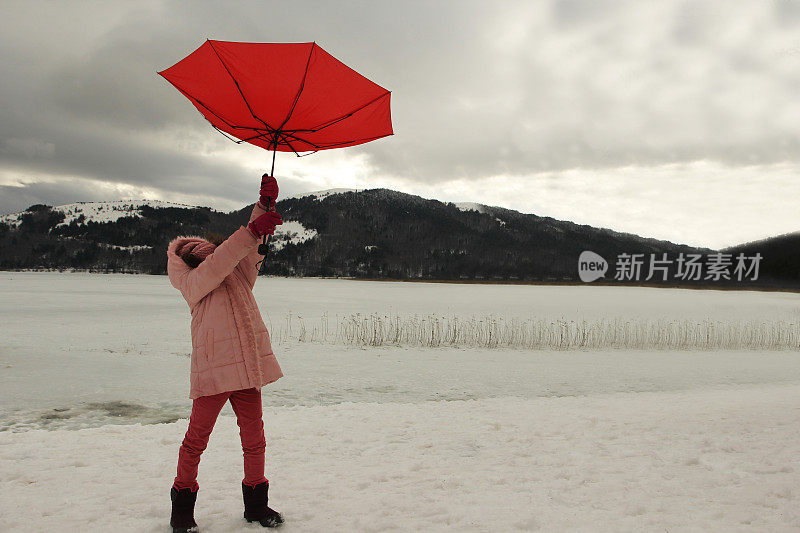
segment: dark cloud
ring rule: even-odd
[[[63,182],[37,182],[33,181],[20,186],[0,186],[0,214],[4,214],[19,211],[34,204],[61,205],[75,202],[77,198],[86,199],[90,201],[116,200],[120,199],[119,191],[112,189],[100,189],[90,182],[79,181]]]
[[[800,18],[793,2],[754,3],[601,3],[585,0],[545,2],[295,2],[11,3],[5,7],[7,29],[0,38],[0,65],[4,102],[0,110],[0,177],[26,176],[25,187],[4,188],[3,209],[22,209],[26,202],[100,200],[83,181],[36,185],[35,176],[125,184],[162,192],[244,202],[252,173],[242,149],[242,163],[208,156],[226,148],[225,142],[178,92],[156,75],[198,46],[205,39],[284,42],[314,40],[357,70],[393,91],[394,137],[351,149],[346,154],[366,157],[373,173],[405,183],[424,183],[507,174],[519,176],[538,172],[657,165],[708,159],[732,165],[768,164],[800,158],[800,105],[795,97],[800,75],[800,46],[795,37]],[[287,189],[304,186],[298,177]]]

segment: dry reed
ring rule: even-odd
[[[508,348],[537,350],[606,349],[720,350],[733,349],[774,350],[800,350],[800,324],[794,321],[722,320],[679,320],[636,318],[603,318],[592,320],[547,319],[534,317],[526,319],[491,316],[469,317],[428,315],[392,316],[378,313],[337,316],[331,321],[327,313],[309,322],[300,315],[288,314],[273,336],[280,342],[305,342],[361,346]]]

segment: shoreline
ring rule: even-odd
[[[386,278],[368,278],[341,276],[287,276],[261,275],[265,278],[338,280],[374,282],[403,283],[459,284],[468,285],[512,285],[565,287],[582,286],[628,287],[671,289],[771,292],[800,293],[800,286],[756,285],[752,286],[727,284],[688,284],[684,285],[672,283],[655,284],[628,282],[586,282],[566,280],[559,281],[525,280],[449,279],[408,279]],[[166,276],[166,274],[151,274],[140,272],[109,271],[92,269],[9,269],[0,271],[4,273],[49,273],[131,275],[154,276]]]

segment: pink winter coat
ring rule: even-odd
[[[263,257],[257,251],[259,240],[245,226],[241,226],[195,268],[189,267],[176,253],[177,247],[188,241],[205,240],[196,236],[179,237],[170,242],[167,249],[167,270],[170,283],[181,292],[191,311],[191,331],[192,345],[189,399],[224,392],[262,386],[275,381],[283,375],[272,349],[269,334],[261,316],[252,291],[257,275],[255,263]],[[251,222],[266,211],[257,202],[250,218]]]

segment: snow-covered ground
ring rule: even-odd
[[[800,319],[800,298],[797,294],[631,288],[369,282],[341,280],[261,278],[255,292],[286,377],[262,389],[268,442],[267,476],[271,482],[270,500],[286,517],[285,531],[532,531],[797,531],[800,527],[800,357],[798,350],[539,350],[349,346],[318,342],[299,342],[291,335],[278,335],[288,317],[355,314],[536,317],[595,319],[605,317],[783,321]],[[189,317],[186,305],[164,276],[2,272],[0,282],[0,531],[166,531],[169,512],[168,492],[191,404],[188,395]],[[226,405],[201,462],[196,518],[206,532],[248,529],[241,516],[241,451],[233,411]]]
[[[268,442],[267,476],[270,480],[270,504],[285,515],[284,531],[722,531],[796,531],[800,525],[798,502],[800,459],[799,386],[795,384],[664,392],[605,394],[555,398],[490,398],[453,402],[385,403],[344,403],[332,406],[266,407],[264,414]],[[167,532],[169,509],[168,489],[173,479],[176,455],[188,422],[183,419],[171,424],[114,426],[58,432],[0,433],[0,528],[4,531],[98,531]],[[220,417],[201,461],[196,519],[206,533],[262,530],[241,518],[241,450],[234,418]]]

